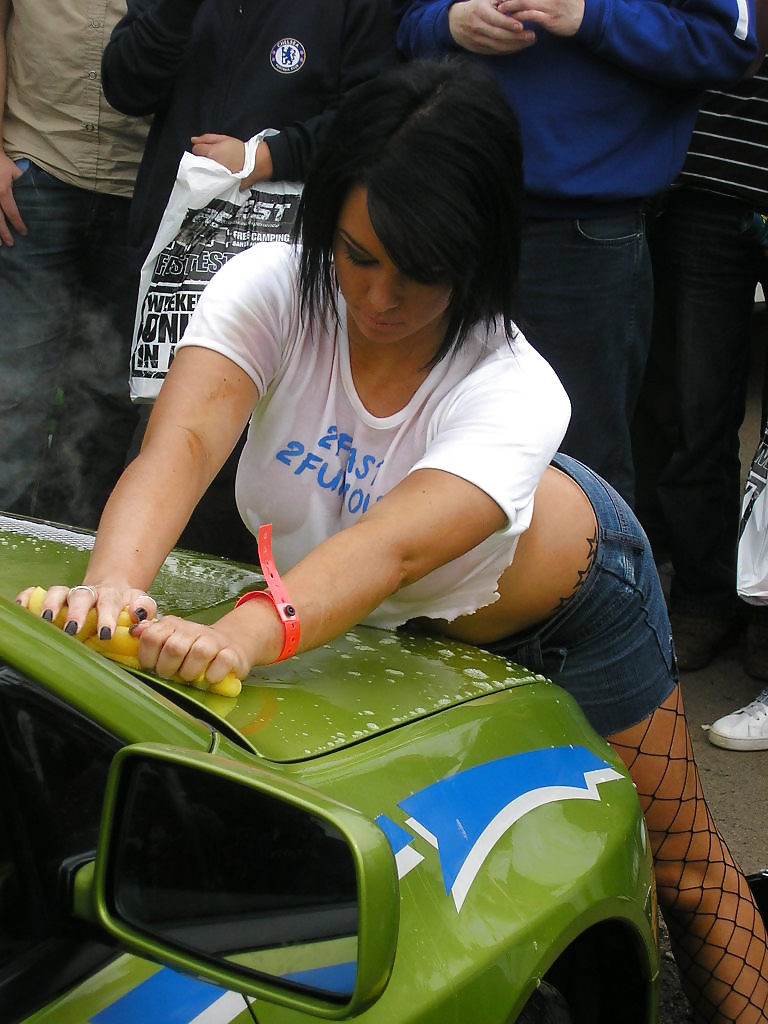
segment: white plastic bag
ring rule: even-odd
[[[737,594],[748,603],[759,604],[768,602],[768,492],[766,488],[768,477],[768,428],[766,428],[758,445],[746,480],[740,524],[737,559]]]
[[[294,182],[260,182],[250,189],[240,191],[240,182],[252,169],[256,146],[261,139],[276,133],[269,128],[246,143],[246,167],[236,175],[214,160],[185,153],[180,163],[177,177],[153,245],[142,268],[132,346],[130,374],[130,394],[134,402],[151,402],[156,398],[175,351],[203,289],[216,271],[236,253],[264,240],[288,240],[295,220],[302,185]]]

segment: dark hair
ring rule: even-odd
[[[332,249],[341,207],[351,189],[360,184],[366,187],[368,211],[374,230],[393,262],[404,274],[423,283],[449,283],[451,288],[446,336],[434,362],[462,343],[474,324],[502,322],[509,339],[514,335],[511,308],[519,261],[523,180],[521,149],[516,119],[495,81],[460,60],[414,62],[399,67],[357,87],[343,101],[308,171],[293,236],[301,243],[300,284],[302,316],[338,315]]]

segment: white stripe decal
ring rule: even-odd
[[[399,850],[395,857],[398,879],[402,879],[425,858],[411,846],[407,846]]]
[[[530,791],[512,801],[491,820],[476,842],[457,875],[451,890],[457,912],[461,908],[474,879],[491,850],[513,823],[535,808],[561,800],[581,799],[600,800],[597,784],[623,777],[611,767],[584,772],[584,779],[588,789],[569,786],[558,786],[544,787]]]
[[[244,997],[240,994],[235,992],[226,992],[223,996],[192,1019],[188,1024],[229,1024],[247,1009]]]
[[[434,834],[427,829],[419,822],[412,817],[407,819],[405,824],[424,840],[436,849],[438,849],[438,841]]]

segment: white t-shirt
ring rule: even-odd
[[[459,351],[442,359],[403,409],[383,419],[369,413],[357,396],[350,368],[345,304],[339,295],[340,327],[330,317],[327,324],[304,325],[299,315],[296,255],[288,244],[265,241],[234,257],[216,274],[203,293],[179,347],[202,346],[227,356],[251,377],[260,391],[237,473],[236,500],[243,521],[255,535],[261,523],[273,523],[273,550],[278,571],[284,572],[325,539],[348,526],[415,468],[436,468],[464,478],[488,493],[506,513],[507,525],[473,549],[390,596],[364,621],[390,629],[418,616],[452,619],[496,601],[498,579],[513,559],[518,536],[530,525],[535,487],[563,437],[571,411],[567,395],[551,367],[518,332],[511,345],[503,332],[475,328]]]

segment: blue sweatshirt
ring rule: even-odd
[[[246,140],[267,127],[281,132],[268,140],[276,180],[303,180],[306,166],[342,94],[396,62],[394,21],[386,0],[162,0],[127,0],[127,13],[115,27],[102,58],[102,82],[105,99],[121,113],[154,116],[136,184],[131,212],[130,237],[142,260],[152,244],[173,185],[181,156],[190,146],[190,136],[213,132]]]
[[[738,83],[758,51],[751,0],[586,0],[582,24],[574,37],[558,37],[534,26],[538,40],[527,49],[506,56],[480,56],[459,49],[449,33],[448,13],[452,0],[390,0],[399,20],[398,45],[408,58],[460,53],[482,65],[497,79],[519,120],[523,144],[527,214],[552,218],[601,215],[659,193],[671,183],[681,169],[704,90]]]

